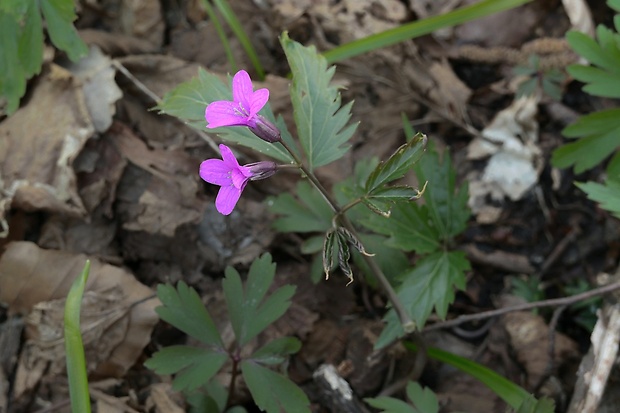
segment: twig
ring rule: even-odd
[[[142,82],[133,75],[126,67],[116,60],[112,60],[112,65],[116,68],[129,80],[143,93],[156,103],[159,104],[162,99],[156,94],[152,91]],[[216,153],[219,153],[219,148],[210,136],[206,133],[197,129],[196,131],[198,134]]]
[[[469,315],[461,315],[454,319],[438,323],[425,327],[423,331],[429,331],[447,328],[459,325],[468,322],[482,320],[487,318],[494,317],[516,311],[523,311],[546,307],[565,306],[569,306],[580,301],[586,300],[593,297],[609,293],[614,291],[620,289],[620,281],[601,287],[582,293],[567,297],[537,301],[538,302],[526,303],[517,305],[483,312]]]

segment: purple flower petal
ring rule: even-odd
[[[265,88],[258,90],[254,92],[251,98],[249,108],[249,117],[252,118],[264,107],[267,102],[269,98],[269,90]]]
[[[249,112],[251,105],[251,100],[253,93],[253,86],[249,74],[243,70],[239,70],[233,78],[232,86],[233,100],[238,103],[246,110]]]
[[[224,186],[229,186],[233,184],[230,167],[223,161],[218,159],[209,159],[201,162],[199,173],[200,177],[207,182],[215,185]]]
[[[227,167],[229,172],[240,167],[240,166],[236,158],[230,148],[223,144],[220,144],[219,147],[222,157],[223,161]]]
[[[232,211],[236,205],[242,193],[242,189],[235,188],[234,186],[222,186],[219,191],[215,203],[217,211],[224,215],[229,215]]]
[[[245,175],[244,171],[245,167],[238,167],[240,168],[233,169],[231,175],[232,184],[237,188],[243,190],[249,179],[249,177]],[[251,173],[250,171],[250,175],[251,177]]]
[[[216,128],[224,126],[247,126],[248,122],[248,117],[242,113],[237,103],[229,101],[215,101],[208,105],[205,112],[205,118],[208,123],[206,128]]]

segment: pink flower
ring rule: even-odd
[[[243,191],[249,180],[255,180],[267,178],[275,173],[277,169],[277,165],[273,162],[266,161],[240,166],[232,151],[226,146],[220,143],[219,147],[223,159],[207,159],[201,163],[199,173],[202,179],[207,182],[221,187],[216,198],[215,207],[222,215],[229,215],[236,205]]]
[[[280,141],[280,133],[278,128],[258,113],[264,107],[268,100],[269,96],[269,90],[265,88],[253,91],[253,86],[249,75],[245,70],[240,70],[233,78],[232,87],[233,101],[215,101],[208,105],[205,112],[205,118],[208,123],[206,127],[212,129],[227,126],[246,126],[256,135],[260,138],[268,142],[275,142]]]

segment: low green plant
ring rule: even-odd
[[[304,392],[284,375],[274,371],[270,367],[281,365],[300,348],[300,341],[293,337],[278,337],[249,354],[244,350],[253,339],[284,314],[289,307],[295,288],[289,285],[283,286],[268,294],[274,280],[276,267],[268,253],[252,262],[244,285],[238,272],[229,266],[222,284],[229,318],[235,337],[234,343],[226,346],[212,317],[201,301],[196,291],[183,282],[179,282],[176,288],[170,285],[159,285],[157,293],[163,305],[155,310],[162,319],[200,342],[202,347],[179,345],[163,348],[144,364],[159,374],[175,374],[173,388],[193,396],[192,400],[196,405],[211,406],[205,411],[214,412],[232,411],[231,400],[239,374],[243,378],[256,404],[261,410],[273,413],[284,411],[309,412],[309,402]],[[227,363],[231,364],[230,380],[227,390],[213,378]]]
[[[566,137],[576,141],[564,145],[554,151],[552,158],[553,165],[560,168],[572,167],[576,173],[581,173],[603,163],[607,158],[611,157],[606,169],[606,177],[602,183],[593,182],[577,183],[578,187],[584,191],[590,199],[600,203],[602,208],[606,209],[616,216],[620,218],[620,155],[618,151],[620,144],[620,108],[610,108],[582,116],[574,123],[565,128],[562,132]],[[600,24],[596,30],[596,39],[575,31],[569,32],[566,37],[573,50],[589,62],[589,65],[576,64],[568,67],[568,73],[575,79],[585,83],[583,90],[590,95],[611,98],[620,98],[620,13],[614,17],[614,30]],[[608,0],[608,4],[615,12],[620,12],[620,0]]]
[[[87,53],[87,46],[80,38],[72,23],[76,18],[74,0],[44,0],[34,1],[0,0],[0,97],[7,98],[7,113],[11,114],[18,108],[20,99],[25,95],[27,80],[40,72],[43,60],[43,16],[50,39],[57,48],[65,52],[72,61],[76,61]]]
[[[368,404],[376,409],[380,409],[381,413],[439,413],[439,404],[436,395],[428,388],[422,388],[417,382],[409,382],[406,387],[406,393],[409,403],[407,403],[399,399],[385,396],[374,398],[370,398],[364,399]]]
[[[91,413],[91,408],[84,349],[80,326],[80,315],[82,298],[90,270],[90,262],[88,259],[81,274],[73,283],[66,300],[64,314],[64,334],[67,370],[72,411],[76,412]]]
[[[518,66],[513,69],[513,73],[524,77],[524,79],[519,85],[517,91],[517,97],[533,95],[540,93],[544,93],[553,100],[560,101],[562,97],[562,85],[566,78],[566,75],[558,69],[554,68],[543,70],[540,66],[540,58],[536,55],[532,55],[528,60],[528,64],[523,66]]]

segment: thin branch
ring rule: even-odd
[[[517,311],[525,311],[540,308],[562,306],[569,306],[578,302],[586,300],[594,297],[612,292],[620,289],[620,281],[582,293],[567,297],[545,300],[502,308],[469,315],[461,315],[454,319],[438,323],[425,327],[423,331],[429,331],[453,327],[468,322],[477,321]]]

